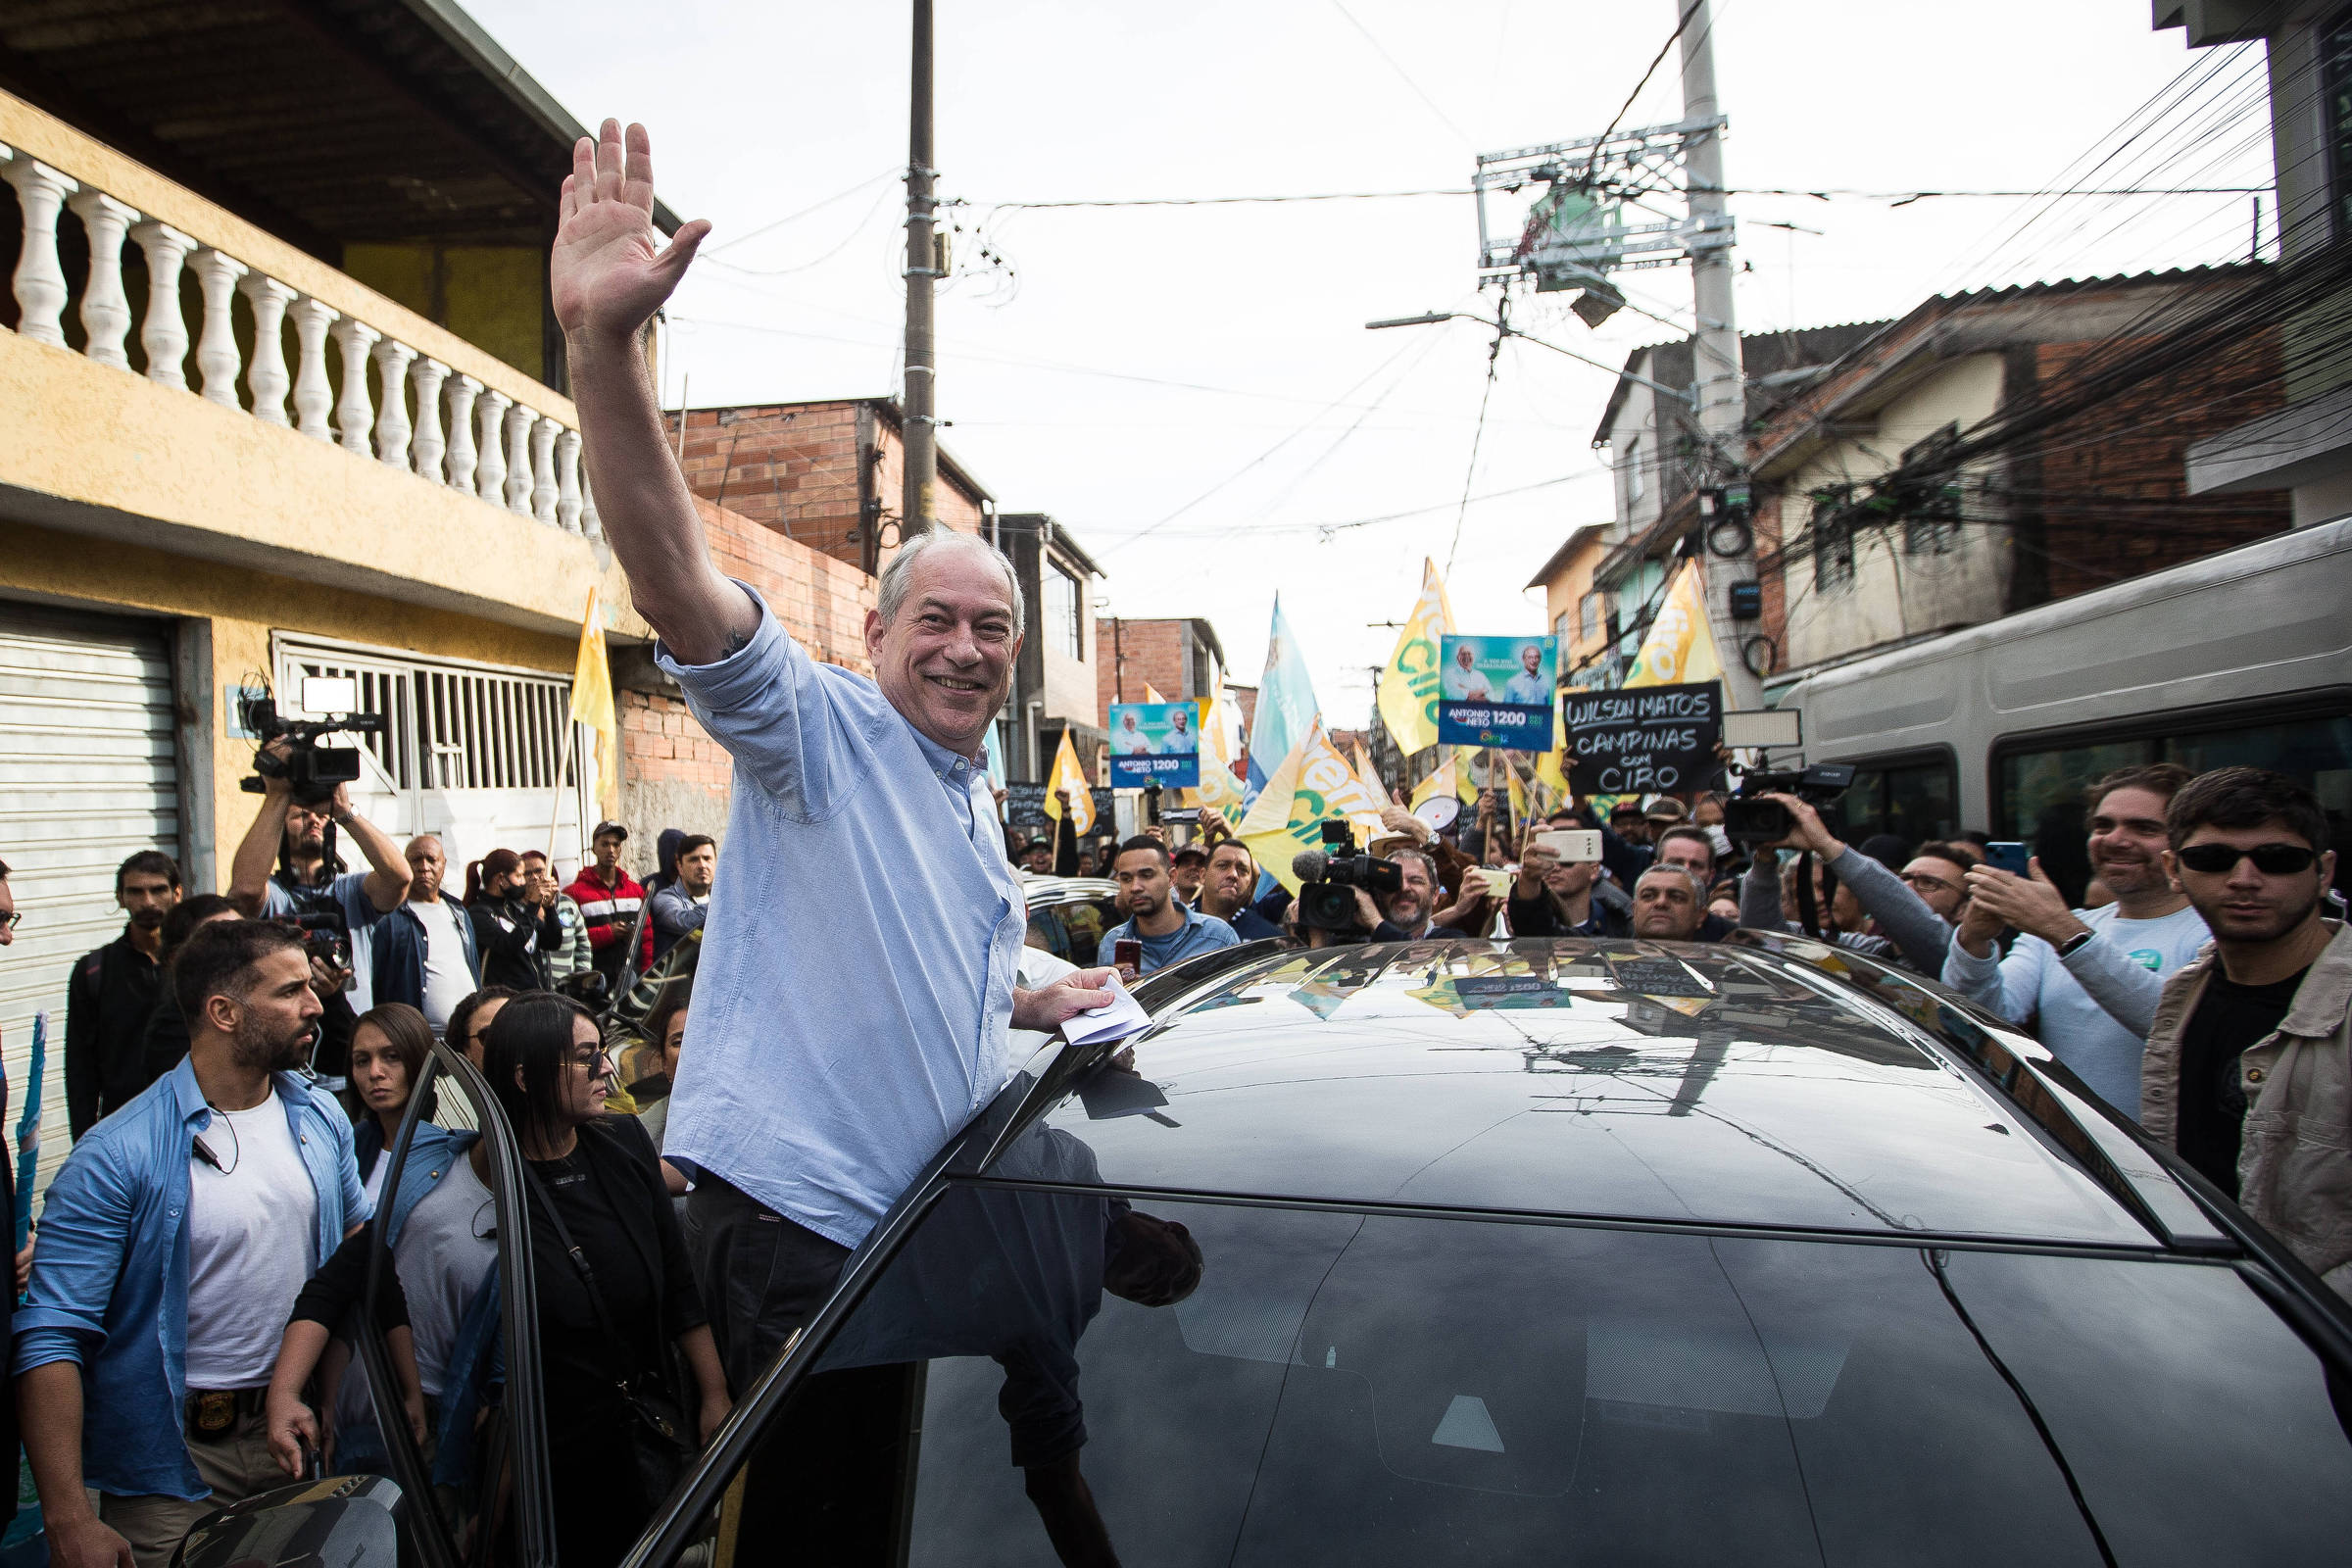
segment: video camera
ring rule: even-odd
[[[1325,849],[1304,852],[1294,858],[1293,869],[1302,882],[1298,897],[1299,925],[1328,932],[1369,936],[1369,931],[1360,921],[1355,890],[1374,895],[1395,894],[1402,890],[1402,868],[1397,861],[1359,853],[1349,825],[1345,819],[1323,821],[1321,831]]]
[[[337,788],[362,777],[362,755],[356,747],[325,747],[318,744],[327,734],[382,733],[387,723],[383,715],[359,711],[358,681],[345,677],[307,677],[301,682],[303,710],[328,715],[320,719],[289,720],[279,714],[267,681],[242,687],[237,697],[240,725],[266,748],[272,740],[287,739],[290,751],[283,760],[257,748],[255,774],[240,782],[246,793],[265,793],[269,778],[286,778],[295,804],[315,808],[331,801]]]
[[[1750,770],[1741,773],[1739,790],[1725,802],[1725,833],[1736,842],[1752,847],[1786,839],[1796,824],[1788,808],[1779,802],[1757,798],[1767,792],[1790,794],[1819,808],[1834,804],[1851,785],[1855,769],[1851,764],[1823,763],[1797,770]]]

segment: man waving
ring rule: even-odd
[[[723,1356],[738,1391],[827,1295],[844,1261],[928,1160],[1006,1081],[1007,1027],[1046,1030],[1110,999],[1092,970],[1032,993],[1013,984],[1025,927],[1023,896],[1005,860],[982,759],[986,732],[1006,696],[1025,611],[1010,563],[983,540],[943,530],[912,537],[885,569],[864,627],[873,679],[812,661],[751,589],[720,574],[664,436],[640,336],[684,272],[710,224],[689,221],[663,249],[652,224],[653,173],[646,130],[606,121],[600,140],[578,142],[550,268],[553,306],[564,331],[594,494],[638,610],[660,634],[657,659],[679,682],[698,720],[734,758],[727,874],[713,892],[664,1153],[699,1170],[686,1225]]]

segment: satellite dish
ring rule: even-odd
[[[1441,831],[1452,823],[1459,814],[1460,803],[1453,796],[1434,796],[1414,808],[1414,814],[1434,829]]]

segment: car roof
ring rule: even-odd
[[[1372,945],[1307,952],[1262,944],[1185,987],[1181,968],[1145,984],[1154,1027],[1132,1042],[1135,1071],[1093,1071],[1047,1112],[1050,1123],[1089,1146],[1104,1184],[1146,1190],[1886,1235],[1920,1233],[2069,1246],[2146,1248],[2157,1244],[2085,1136],[2058,1137],[1963,1067],[1923,1030],[1868,993],[1785,955],[1748,947],[1592,939],[1526,939]]]
[[[1025,899],[1030,907],[1080,902],[1091,902],[1118,897],[1119,890],[1116,881],[1102,878],[1067,877],[1022,873],[1021,880]]]

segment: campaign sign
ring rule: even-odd
[[[1553,695],[1556,682],[1556,638],[1549,636],[1510,637],[1447,636],[1443,636],[1438,740],[1443,743],[1539,753],[1552,749]]]
[[[1113,703],[1109,710],[1110,785],[1122,788],[1141,788],[1155,783],[1167,788],[1194,788],[1199,786],[1200,714],[1198,702]]]
[[[1563,707],[1566,748],[1575,760],[1575,785],[1579,794],[1625,795],[1684,792],[1702,787],[1721,765],[1715,754],[1721,732],[1722,695],[1719,681],[1567,694]]]
[[[1044,808],[1049,796],[1047,785],[1041,783],[1007,782],[1006,787],[1005,819],[1008,826],[1034,828],[1051,828],[1054,823]],[[1109,788],[1097,786],[1092,791],[1098,824],[1108,824],[1112,819],[1112,797]]]

